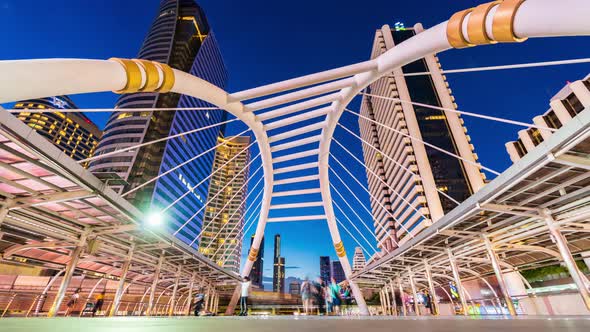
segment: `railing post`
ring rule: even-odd
[[[191,279],[189,283],[189,286],[187,304],[185,310],[186,315],[189,316],[190,316],[191,312],[190,310],[191,308],[192,302],[193,298],[192,300],[193,295],[192,294],[194,286],[194,282],[196,277],[196,272],[193,272]]]
[[[515,316],[517,315],[515,307],[511,297],[508,291],[504,277],[501,268],[498,256],[494,250],[492,244],[490,240],[487,236],[482,234],[482,238],[484,242],[487,252],[496,276],[497,281],[505,301],[507,305],[508,310],[511,316]]]
[[[1,318],[3,318],[7,312],[10,306],[16,297],[17,295],[17,293],[15,293],[10,299],[1,316],[0,317]]]

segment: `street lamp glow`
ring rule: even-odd
[[[159,226],[163,221],[163,217],[161,213],[157,212],[151,212],[148,215],[146,220],[148,225],[153,226]]]

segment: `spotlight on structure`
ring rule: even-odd
[[[162,224],[163,220],[163,215],[159,212],[150,212],[147,216],[146,221],[147,225],[152,226],[158,226]]]

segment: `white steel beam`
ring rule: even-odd
[[[274,174],[280,174],[293,172],[303,170],[317,168],[319,163],[315,162],[311,162],[313,163],[309,163],[298,165],[288,167],[278,168],[274,170]]]
[[[314,131],[318,130],[323,129],[326,123],[324,122],[319,122],[293,130],[278,134],[269,138],[269,142],[272,143],[290,138],[296,136],[308,133]]]
[[[326,215],[311,215],[307,216],[303,216],[285,217],[269,218],[268,221],[270,223],[286,222],[307,221],[311,221],[322,220],[326,219]]]
[[[276,197],[301,196],[299,195],[314,194],[321,193],[320,189],[316,188],[312,189],[306,189],[298,190],[273,192],[273,198]]]
[[[312,149],[314,150],[309,150],[297,153],[288,154],[284,156],[273,158],[272,161],[274,164],[279,163],[312,156],[317,156],[319,152],[319,149]]]
[[[319,97],[309,100],[295,104],[276,109],[257,115],[258,119],[261,121],[266,121],[278,117],[287,115],[320,106],[337,100],[341,98],[341,94],[338,92]]]
[[[314,143],[319,142],[319,141],[321,137],[322,136],[318,135],[317,136],[313,136],[297,140],[290,141],[290,142],[274,146],[271,147],[271,152],[277,152],[305,145]]]
[[[328,106],[322,108],[311,111],[295,116],[269,123],[264,125],[264,130],[269,131],[286,126],[296,123],[304,121],[325,115],[332,111],[332,106]]]
[[[289,178],[280,180],[275,180],[274,183],[276,185],[281,185],[297,183],[319,180],[319,176],[317,175],[309,175],[311,176],[306,176]]]
[[[271,205],[271,210],[292,209],[300,208],[317,207],[321,207],[323,206],[323,202],[319,201],[317,202],[296,203],[295,203]]]

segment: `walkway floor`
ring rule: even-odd
[[[55,331],[64,332],[71,331],[94,332],[124,331],[137,332],[197,331],[234,332],[274,332],[278,331],[295,332],[321,331],[340,332],[389,332],[393,331],[412,332],[432,331],[437,332],[468,332],[507,331],[530,332],[558,331],[562,332],[577,331],[590,331],[590,317],[528,317],[513,319],[506,319],[501,317],[480,319],[476,318],[451,317],[445,318],[419,318],[395,319],[383,317],[351,318],[332,317],[328,318],[316,317],[297,318],[290,316],[283,317],[253,318],[234,317],[192,318],[141,318],[125,317],[108,319],[102,318],[56,318],[52,319],[36,318],[8,318],[0,319],[0,331],[4,332],[23,331],[32,331],[36,332]]]

